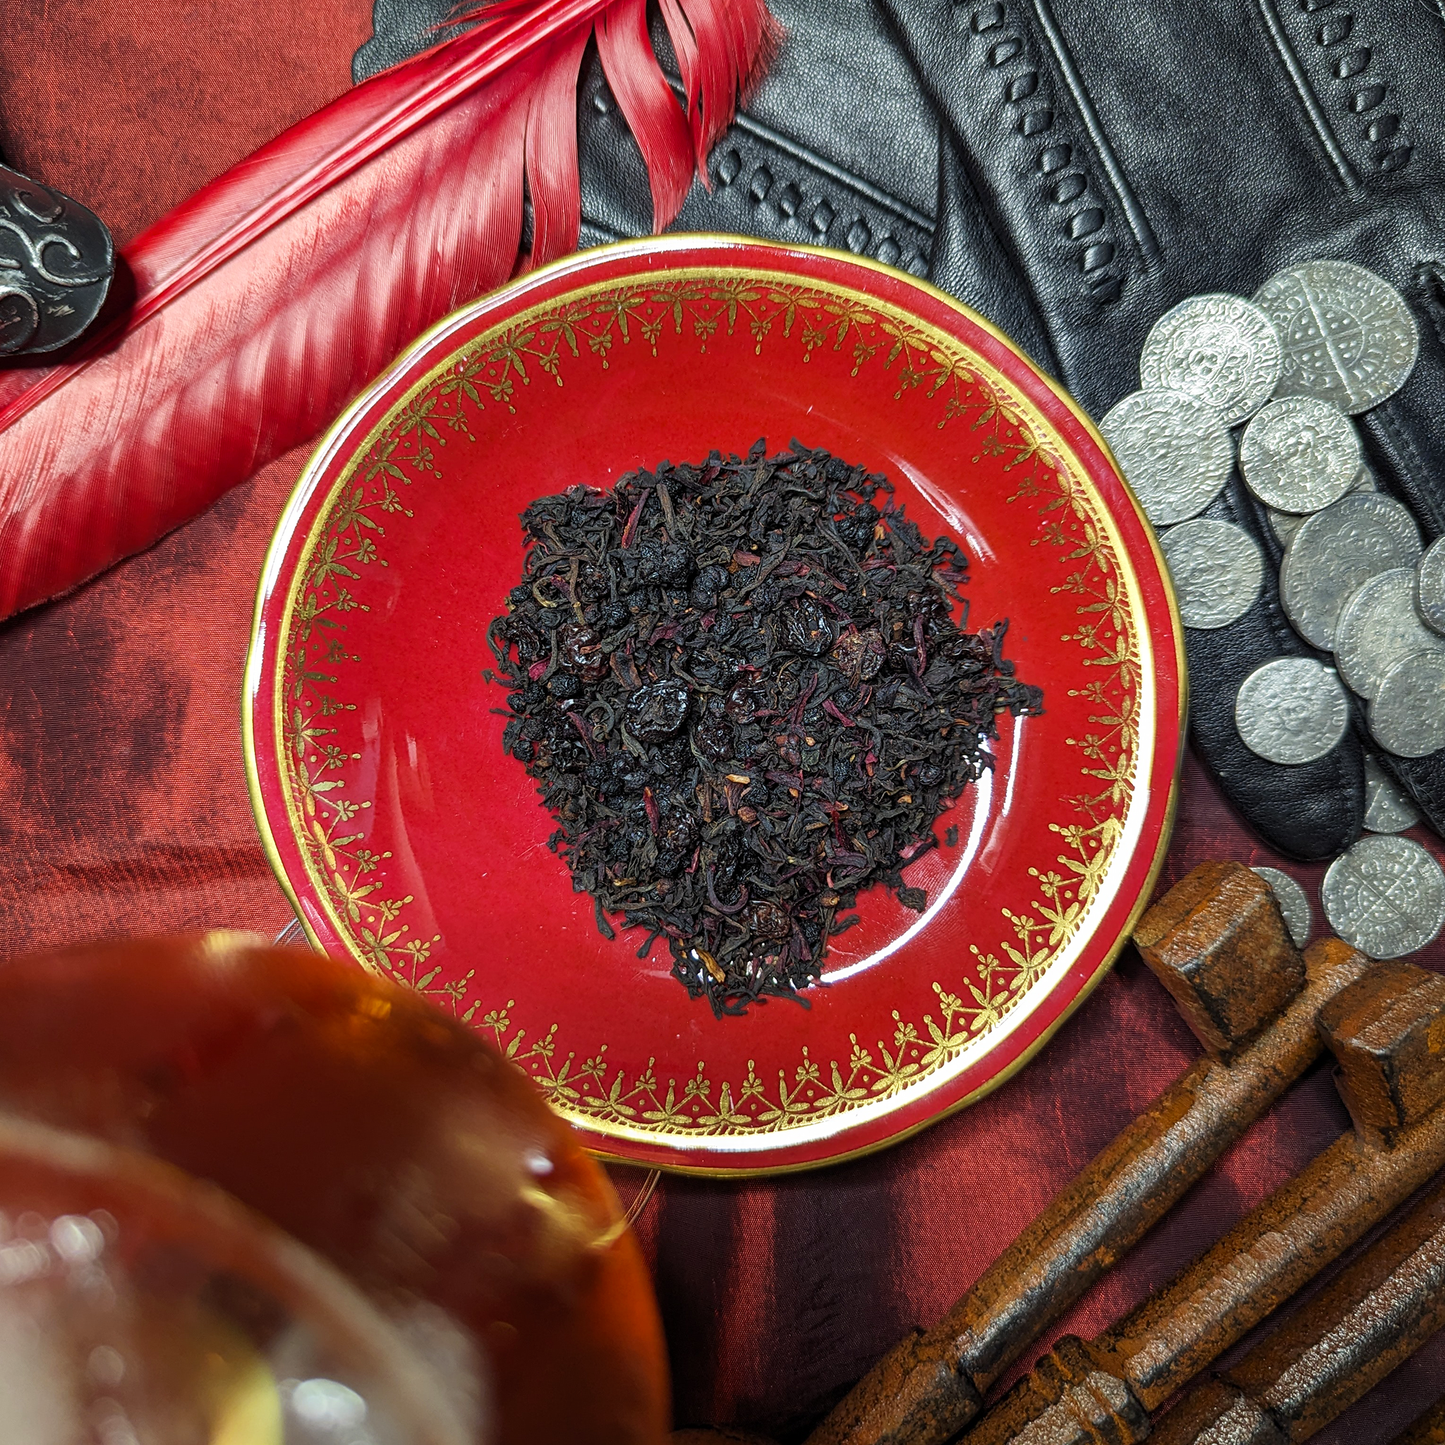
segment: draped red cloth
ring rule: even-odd
[[[670,1335],[678,1423],[742,1423],[789,1441],[912,1324],[931,1324],[1068,1177],[1178,1073],[1197,1047],[1161,988],[1129,953],[1034,1064],[981,1103],[889,1152],[821,1172],[737,1184],[666,1178],[638,1219]],[[0,627],[0,955],[112,934],[228,926],[275,934],[290,918],[251,821],[242,765],[239,693],[252,598],[266,541],[304,457],[285,456],[189,525],[66,599]],[[204,6],[189,0],[0,0],[6,43],[0,50],[0,145],[8,161],[98,209],[123,242],[187,193],[349,85],[349,58],[370,30],[367,0]],[[1143,1297],[1347,1126],[1327,1069],[1321,1065],[1234,1149],[1151,1238],[1061,1325],[1090,1334]],[[1164,884],[1209,856],[1280,865],[1243,829],[1191,758]],[[1445,1338],[1440,1337],[1320,1439],[1362,1445],[1385,1441],[1445,1388]],[[1287,866],[1313,892],[1324,869]],[[1445,969],[1445,942],[1420,957]],[[624,1194],[637,1183],[618,1171]]]

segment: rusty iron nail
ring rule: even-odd
[[[1445,1323],[1445,1187],[1438,1188],[1287,1321],[1216,1380],[1193,1392],[1161,1419],[1153,1438],[1161,1445],[1198,1445],[1222,1439],[1247,1445],[1298,1445],[1326,1426],[1393,1371]]]
[[[1241,863],[1207,863],[1179,882],[1144,914],[1134,934],[1142,957],[1163,981],[1210,1055],[1193,1066],[1065,1187],[935,1328],[909,1336],[880,1360],[810,1436],[806,1445],[942,1445],[978,1416],[984,1394],[1015,1359],[1143,1236],[1208,1168],[1317,1059],[1322,1047],[1315,1021],[1322,1007],[1368,968],[1368,959],[1336,940],[1323,940],[1301,957],[1290,939],[1268,886]]]
[[[1342,1093],[1365,1099],[1355,1131],[1343,1135],[1158,1292],[1091,1344],[1068,1337],[969,1434],[970,1445],[1000,1445],[1046,1439],[1059,1445],[1086,1445],[1102,1409],[1119,1442],[1144,1439],[1149,1415],[1445,1166],[1445,1054],[1439,1044],[1445,1020],[1445,979],[1409,963],[1378,964],[1321,1009],[1317,1027],[1341,1063]],[[1105,1410],[1103,1376],[1115,1377],[1114,1403]]]

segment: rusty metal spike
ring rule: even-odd
[[[1198,1445],[1221,1440],[1296,1445],[1310,1438],[1376,1385],[1445,1324],[1445,1186],[1434,1191],[1344,1272],[1214,1383],[1187,1397],[1180,1407],[1164,1416],[1153,1436],[1158,1445]],[[1220,1425],[1228,1417],[1233,1428],[1226,1433]]]
[[[1445,977],[1404,961],[1378,964],[1367,977],[1328,1003],[1320,1012],[1319,1029],[1341,1064],[1337,1084],[1358,1128],[1390,1133],[1426,1117],[1445,1097]]]
[[[812,1445],[941,1445],[976,1418],[985,1392],[1042,1331],[1099,1280],[1317,1057],[1322,1045],[1314,1024],[1322,1006],[1367,970],[1369,960],[1337,940],[1323,940],[1299,958],[1268,888],[1242,864],[1203,864],[1168,892],[1142,918],[1135,937],[1196,1031],[1216,1055],[1192,1066],[1155,1104],[1118,1135],[1009,1247],[937,1327],[902,1341],[871,1370],[808,1439]]]
[[[1083,1445],[1104,1438],[1057,1381],[1076,1378],[1081,1368],[1115,1377],[1126,1401],[1108,1414],[1109,1438],[1132,1442],[1146,1438],[1148,1416],[1445,1166],[1445,1105],[1420,1113],[1422,1101],[1440,1098],[1445,1056],[1428,1046],[1445,1022],[1445,981],[1412,964],[1377,965],[1322,1009],[1320,1030],[1347,1069],[1362,1072],[1370,1087],[1371,1122],[1342,1136],[1157,1293],[1091,1344],[1066,1338],[968,1437],[970,1445],[1018,1445],[1047,1439],[1053,1445]],[[1253,1418],[1252,1407],[1240,1405],[1239,1427],[1246,1432],[1271,1429]],[[1096,1379],[1091,1397],[1104,1398]]]
[[[1272,1019],[1305,984],[1304,962],[1287,931],[1268,884],[1250,869],[1234,861],[1201,864],[1146,912],[1135,929],[1134,940],[1142,958],[1170,992],[1182,1014],[1205,1047],[1220,1056],[1228,1056]]]

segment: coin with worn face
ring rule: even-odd
[[[1361,697],[1373,700],[1390,668],[1419,652],[1445,651],[1445,639],[1424,626],[1414,608],[1414,568],[1402,567],[1380,573],[1360,586],[1348,600],[1337,623],[1334,648],[1336,664],[1343,679]]]
[[[1258,597],[1263,578],[1264,562],[1259,547],[1243,529],[1224,521],[1196,518],[1171,527],[1159,539],[1175,590],[1184,626],[1201,629],[1218,629],[1238,619]]]
[[[1268,518],[1272,530],[1282,546],[1287,546],[1309,514],[1298,514],[1283,512],[1273,508],[1267,508]],[[1377,490],[1375,478],[1368,465],[1362,465],[1350,489],[1350,493],[1373,492]]]
[[[1407,510],[1391,498],[1372,492],[1347,495],[1328,507],[1305,518],[1289,544],[1280,569],[1280,600],[1292,624],[1308,641],[1321,648],[1333,650],[1338,621],[1347,601],[1364,582],[1387,570],[1414,566],[1420,554],[1419,530]]]
[[[1283,512],[1273,508],[1266,508],[1271,529],[1281,545],[1287,548],[1293,537],[1306,518],[1306,514],[1294,514]]]
[[[1374,757],[1366,754],[1364,759],[1366,798],[1364,820],[1364,828],[1372,833],[1393,834],[1406,830],[1420,821],[1420,815],[1407,795]]]
[[[1353,415],[1384,401],[1404,384],[1418,356],[1419,334],[1413,316],[1397,290],[1365,267],[1322,259],[1291,268],[1268,280],[1252,298],[1272,322],[1282,344],[1283,368],[1277,391],[1279,396],[1305,395],[1318,397]]]
[[[1257,755],[1275,763],[1300,765],[1328,754],[1343,735],[1348,721],[1348,702],[1344,691],[1334,671],[1309,658],[1278,658],[1259,667],[1247,677],[1237,693],[1235,715],[1237,729],[1246,746]]]
[[[1329,867],[1320,890],[1327,918],[1334,931],[1349,944],[1375,959],[1397,958],[1421,948],[1433,940],[1445,923],[1445,874],[1430,853],[1411,839],[1374,835],[1361,839]]]
[[[1339,409],[1311,397],[1290,397],[1270,403],[1248,423],[1240,443],[1240,464],[1247,486],[1268,506],[1287,512],[1306,513],[1325,507],[1350,491],[1361,465],[1360,445],[1352,423]]]
[[[1441,537],[1428,548],[1418,564],[1416,587],[1416,605],[1421,618],[1437,633],[1445,634],[1445,537]]]
[[[1228,294],[1209,294],[1190,297],[1164,314],[1150,330],[1140,359],[1141,387],[1189,393],[1210,406],[1227,427],[1247,419],[1270,398],[1283,369],[1279,337],[1266,314],[1244,298]]]
[[[1155,527],[1185,520],[1200,512],[1222,490],[1233,462],[1233,443],[1213,410],[1193,396],[1178,392],[1140,391],[1123,398],[1101,419],[1100,429],[1145,512]]]
[[[1385,673],[1370,704],[1368,720],[1371,734],[1380,745],[1398,757],[1424,757],[1445,747],[1445,651],[1433,650],[1414,654],[1398,662]]]
[[[1312,909],[1307,894],[1297,881],[1281,870],[1265,866],[1258,866],[1251,869],[1269,885],[1291,938],[1297,948],[1303,948],[1308,941],[1313,922]]]

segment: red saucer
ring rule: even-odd
[[[816,1165],[891,1143],[996,1085],[1036,1051],[1110,964],[1144,902],[1166,842],[1185,711],[1182,637],[1154,537],[1083,413],[1000,334],[949,298],[900,272],[840,254],[713,237],[677,237],[586,252],[467,307],[433,330],[354,403],[318,449],[285,510],[260,582],[243,717],[255,812],[274,864],[314,942],[422,990],[504,1048],[596,1150],[678,1170],[752,1172]],[[794,438],[886,474],[926,536],[949,531],[970,556],[970,626],[1010,618],[1005,655],[1046,692],[1044,716],[1001,724],[996,767],[935,829],[956,838],[905,872],[931,899],[921,918],[878,888],[859,900],[863,924],[836,939],[808,1006],[774,999],[722,1020],[673,981],[665,946],[640,962],[632,932],[606,942],[547,839],[555,827],[521,765],[501,752],[503,688],[485,681],[487,626],[521,573],[520,511],[533,497],[581,482],[604,487],[632,468],[746,449],[761,435],[775,451]]]

